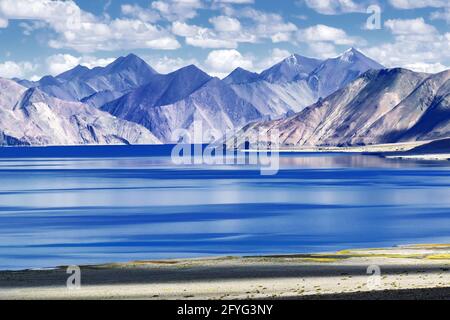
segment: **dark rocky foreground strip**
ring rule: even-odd
[[[359,292],[351,293],[331,294],[319,295],[290,297],[282,298],[282,300],[450,300],[450,287],[446,288],[416,289],[394,290],[387,290],[368,292]]]

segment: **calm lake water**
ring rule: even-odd
[[[289,154],[280,156],[281,171],[275,176],[261,176],[258,168],[244,165],[218,166],[176,166],[170,161],[170,147],[109,147],[0,149],[0,269],[18,269],[137,260],[208,256],[278,254],[317,252],[360,247],[380,247],[401,244],[450,242],[450,163],[387,160],[378,157],[347,154]]]

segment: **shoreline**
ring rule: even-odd
[[[444,141],[450,141],[450,139],[441,139],[439,140],[433,140],[395,143],[355,146],[338,147],[334,146],[305,147],[283,146],[277,149],[238,149],[237,151],[243,153],[280,153],[291,154],[314,153],[333,153],[370,155],[382,157],[386,159],[411,160],[440,161],[450,161],[450,151],[439,152],[439,148],[425,152],[415,152],[415,150],[425,147],[434,143],[438,143]],[[46,146],[0,146],[0,150],[13,152],[10,154],[1,154],[0,158],[29,157],[16,152],[21,151],[34,151],[51,150],[61,148],[66,148],[73,151],[77,150],[90,149],[95,150],[95,147],[104,147],[106,150],[112,148],[126,148],[124,150],[131,145],[45,145]],[[155,144],[153,145],[132,145],[132,146],[140,148],[154,147],[164,148],[174,145],[170,144]],[[82,155],[78,154],[74,154],[73,157],[98,157],[109,156],[105,154],[93,155],[86,154]],[[131,155],[127,153],[122,155],[115,155],[115,157],[119,157],[138,156],[143,157],[150,156],[147,154],[141,154]],[[37,157],[42,157],[42,154],[38,154]]]
[[[326,147],[289,147],[285,146],[278,149],[243,149],[239,151],[246,152],[268,152],[291,153],[360,153],[373,153],[396,152],[406,152],[418,147],[425,145],[429,143],[433,142],[433,139],[428,141],[422,141],[410,142],[398,143],[382,144],[370,145],[358,146],[336,147],[332,146]]]
[[[405,155],[385,156],[386,159],[393,159],[410,160],[414,160],[435,161],[450,161],[450,153],[444,153],[442,154],[425,154]]]
[[[450,299],[450,244],[425,244],[385,248],[345,250],[329,253],[249,257],[230,257],[139,261],[86,266],[81,266],[81,288],[77,290],[70,290],[65,286],[69,275],[64,266],[53,269],[12,271],[0,271],[0,299],[154,299],[173,300],[196,299],[204,300],[209,299],[338,299],[347,297],[351,299],[366,299],[402,296],[409,299],[425,297]],[[369,266],[379,268],[380,276],[374,276]]]
[[[354,153],[369,152],[407,151],[419,146],[421,146],[437,140],[427,140],[425,141],[403,142],[398,143],[378,144],[371,145],[351,146],[340,147],[338,146],[308,146],[306,147],[284,146],[279,149],[267,149],[251,150],[242,149],[239,151],[248,152],[262,152],[266,151],[279,152],[292,152],[296,153],[313,152],[350,152]],[[159,144],[94,144],[66,145],[1,145],[0,149],[12,150],[15,149],[21,150],[28,149],[41,149],[64,148],[80,148],[87,147],[91,148],[100,147],[127,147],[131,146],[136,147],[157,147],[172,146],[177,145],[174,143],[163,143]]]
[[[428,147],[434,144],[438,144],[441,142],[445,142],[450,144],[450,139],[438,139],[440,140],[435,140],[411,142],[373,145],[341,147],[290,147],[292,148],[286,147],[277,149],[255,150],[257,149],[240,150],[241,152],[252,153],[265,152],[288,153],[292,154],[297,153],[351,153],[365,155],[372,155],[382,157],[386,159],[396,160],[411,160],[434,161],[450,161],[450,152],[447,145],[445,151],[439,153],[439,146],[425,152],[424,148]]]

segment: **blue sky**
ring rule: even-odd
[[[0,76],[36,79],[46,74],[55,75],[79,64],[88,66],[105,65],[120,56],[132,52],[138,54],[160,72],[166,73],[192,63],[197,65],[213,75],[224,76],[238,66],[254,71],[261,71],[293,53],[322,58],[333,57],[351,47],[356,47],[372,58],[389,67],[399,66],[426,72],[438,72],[450,67],[450,0],[444,0],[210,0],[78,0],[74,1],[46,0],[0,0]]]

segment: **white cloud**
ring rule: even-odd
[[[217,33],[216,31],[206,28],[201,27],[194,25],[190,25],[183,22],[174,22],[172,25],[172,32],[177,35],[185,37],[185,40],[187,44],[197,47],[206,48],[218,49],[223,48],[237,48],[238,44],[236,39],[239,39],[239,36],[231,33],[223,33],[225,32]]]
[[[424,36],[420,41],[414,40],[408,37],[399,37],[392,43],[387,43],[366,49],[368,54],[388,67],[405,67],[411,65],[412,63],[433,64],[440,63],[449,59],[450,57],[448,53],[450,50],[450,42],[441,35],[436,35],[427,41]]]
[[[427,70],[431,72],[445,68],[443,65],[444,61],[449,61],[450,57],[450,33],[443,34],[439,33],[437,29],[430,25],[426,24],[422,18],[419,19],[391,20],[386,21],[386,26],[394,36],[394,41],[385,43],[365,49],[368,55],[379,61],[388,67],[404,67],[422,71]]]
[[[186,43],[192,46],[203,48],[237,48],[237,43],[231,40],[218,39],[214,37],[212,37],[207,34],[201,34],[191,38],[186,38]]]
[[[286,22],[282,16],[278,14],[265,12],[249,7],[239,9],[227,8],[226,11],[227,15],[232,16],[239,19],[242,26],[241,39],[237,39],[238,42],[251,42],[251,43],[265,39],[269,39],[274,43],[291,41],[293,33],[298,29],[296,25],[290,22]]]
[[[365,1],[359,1],[358,0],[359,4],[352,0],[303,0],[299,1],[296,1],[300,4],[304,4],[319,13],[326,15],[333,15],[346,13],[359,12],[366,12],[368,5]]]
[[[93,68],[97,66],[105,66],[109,64],[115,60],[114,58],[98,58],[90,56],[86,56],[76,57],[69,54],[58,54],[50,56],[46,59],[47,73],[51,75],[56,75],[60,74],[77,66],[77,65],[81,65],[85,66],[89,68]]]
[[[364,39],[357,37],[349,36],[345,30],[320,24],[306,28],[298,30],[296,38],[298,42],[304,43],[308,46],[309,52],[312,56],[320,58],[328,58],[337,56],[337,51],[336,46],[342,46],[349,47],[358,44],[358,46],[363,46],[367,43]]]
[[[192,37],[206,29],[195,25],[190,25],[186,23],[177,21],[172,23],[172,32],[176,35],[184,37]]]
[[[243,56],[239,51],[235,50],[216,50],[210,52],[205,62],[206,67],[211,75],[216,76],[222,78],[226,76],[235,69],[239,67],[246,69],[253,69],[253,64],[252,59]]]
[[[229,75],[232,71],[238,67],[240,67],[252,72],[261,72],[280,62],[291,55],[290,51],[278,48],[274,48],[267,53],[262,59],[257,59],[251,55],[244,55],[236,50],[217,50],[210,52],[202,67],[211,75],[223,78]]]
[[[35,30],[41,29],[47,27],[47,23],[37,20],[35,21],[26,22],[22,22],[18,25],[23,29],[23,34],[28,36],[32,34]]]
[[[280,62],[291,55],[292,54],[288,51],[283,49],[275,48],[274,48],[267,57],[258,62],[256,67],[258,72],[260,72],[267,69]]]
[[[208,29],[204,28],[200,28],[196,34],[191,36],[186,37],[186,43],[192,46],[204,48],[237,48],[238,45],[236,41],[231,39],[222,38],[212,31]]]
[[[45,22],[58,34],[57,38],[49,41],[49,45],[54,48],[69,48],[84,52],[90,52],[98,50],[111,50],[145,48],[173,50],[180,47],[178,41],[166,30],[154,24],[134,18],[123,18],[111,19],[107,17],[98,17],[79,8],[75,2],[58,0],[0,0],[0,16],[8,19],[29,20],[40,20]]]
[[[414,63],[412,64],[406,64],[404,67],[411,70],[418,72],[433,73],[437,73],[450,69],[450,67],[448,67],[440,63]]]
[[[8,23],[9,24],[7,19],[3,18],[0,15],[0,28],[4,28],[8,27]]]
[[[197,10],[204,7],[201,0],[166,0],[164,1],[155,1],[151,3],[151,7],[156,10],[166,19],[170,21],[184,21],[193,18],[197,16]]]
[[[212,28],[189,24],[181,21],[176,21],[172,23],[172,32],[176,35],[185,37],[185,42],[189,45],[203,48],[220,49],[236,49],[240,43],[256,43],[268,39],[274,43],[285,42],[290,42],[292,39],[292,35],[297,29],[296,25],[289,22],[285,22],[281,15],[261,11],[248,7],[237,10],[231,7],[228,7],[223,11],[224,15],[212,17],[208,20],[212,24]]]
[[[53,0],[0,0],[0,27],[6,27],[9,19],[26,20],[31,22],[22,21],[21,25],[25,34],[29,35],[36,29],[46,27],[53,29],[56,35],[51,38],[48,43],[51,48],[58,49],[72,49],[85,53],[100,51],[147,49],[173,50],[182,47],[174,35],[185,37],[185,42],[189,45],[205,48],[222,49],[237,48],[239,43],[255,43],[264,39],[269,39],[274,43],[290,41],[292,33],[298,29],[295,25],[285,21],[281,15],[256,10],[249,8],[235,10],[227,4],[248,3],[253,1],[225,1],[215,2],[224,4],[234,16],[224,15],[210,18],[211,28],[186,24],[185,21],[195,17],[200,9],[206,8],[206,3],[201,0],[179,0],[153,1],[149,8],[143,8],[137,5],[125,4],[121,6],[121,16],[113,19],[106,14],[98,16],[83,10],[73,1]],[[155,23],[164,19],[173,21],[172,33],[164,27]],[[248,22],[243,26],[237,15],[244,17]]]
[[[79,59],[71,55],[67,54],[56,54],[58,55],[53,55],[47,58],[47,60],[46,60],[49,73],[52,75],[57,75],[62,73],[78,65],[79,63]]]
[[[165,74],[170,73],[186,66],[191,65],[200,65],[196,59],[189,59],[175,58],[165,56],[161,57],[143,57],[154,69],[160,73]]]
[[[153,23],[161,19],[160,15],[159,15],[156,11],[140,7],[139,5],[135,5],[125,4],[121,6],[121,11],[124,15],[141,20],[141,21]]]
[[[311,54],[311,55],[317,58],[321,58],[324,59],[337,56],[338,54],[336,48],[333,44],[325,42],[314,42],[308,45],[308,47]]]
[[[436,20],[445,20],[449,25],[450,23],[450,7],[448,8],[447,8],[442,11],[436,11],[431,14],[431,19]]]
[[[285,42],[289,42],[291,38],[291,34],[289,33],[278,32],[278,33],[272,35],[271,38],[272,42],[275,43]]]
[[[385,21],[385,27],[389,29],[394,35],[410,35],[414,34],[419,35],[435,34],[438,32],[434,26],[427,24],[423,18],[418,18],[416,19],[393,19]]]
[[[390,4],[394,7],[398,9],[410,9],[429,8],[427,7],[434,8],[442,8],[442,11],[436,11],[431,14],[431,19],[435,20],[436,19],[446,20],[445,21],[450,24],[450,0],[389,0]]]
[[[434,8],[445,7],[449,5],[449,4],[448,0],[389,0],[389,3],[394,7],[400,9],[413,9],[429,7],[436,7]]]
[[[220,3],[233,4],[250,4],[254,3],[254,0],[215,0],[216,3]]]
[[[31,75],[29,74],[33,72],[37,69],[36,68],[38,67],[30,62],[20,62],[10,61],[6,61],[2,63],[0,63],[0,77],[7,78],[25,78]]]
[[[301,42],[307,42],[305,43],[316,42],[328,42],[333,43],[337,45],[352,45],[356,43],[358,39],[348,36],[344,30],[320,24],[305,29],[299,30],[297,34],[297,40]]]
[[[237,32],[241,30],[241,25],[238,19],[226,16],[218,16],[209,19],[210,23],[213,24],[215,30],[219,31],[220,32]]]
[[[287,33],[293,32],[297,30],[296,25],[292,23],[284,21],[284,19],[280,14],[269,13],[261,11],[248,7],[241,10],[236,11],[237,16],[241,16],[245,18],[251,19],[256,25],[253,30],[261,37],[265,36],[269,37],[274,34],[282,32]]]

